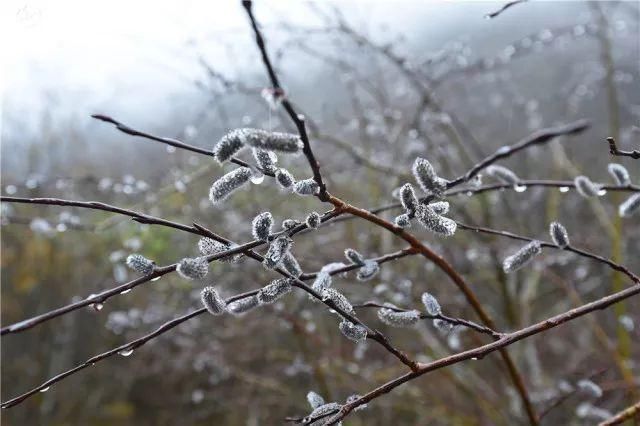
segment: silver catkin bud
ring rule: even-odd
[[[400,189],[400,200],[404,209],[409,212],[413,213],[417,208],[419,202],[417,198],[413,186],[409,183],[405,183]]]
[[[275,177],[277,182],[282,189],[286,189],[290,188],[294,185],[295,181],[293,175],[284,168],[279,168],[275,173]]]
[[[227,307],[228,311],[234,315],[238,316],[243,314],[259,306],[260,302],[256,296],[250,296],[235,301],[228,304]]]
[[[202,257],[196,258],[185,258],[180,261],[177,266],[176,270],[183,278],[191,280],[202,279],[207,275],[208,271],[208,263],[206,259]]]
[[[290,253],[292,252],[287,252],[284,257],[282,261],[282,267],[290,274],[296,278],[300,276],[303,272],[298,262],[295,257]]]
[[[369,259],[364,261],[363,265],[358,271],[356,275],[357,280],[362,281],[367,281],[375,277],[379,273],[380,269],[379,264],[377,261]]]
[[[436,202],[429,204],[429,206],[435,213],[439,215],[443,215],[449,212],[449,206],[450,208],[449,202],[445,201],[438,201],[440,202]]]
[[[513,171],[505,167],[498,165],[490,165],[486,170],[487,174],[497,179],[503,183],[516,186],[519,183],[520,179]]]
[[[253,219],[252,224],[252,235],[256,240],[267,241],[272,231],[273,222],[273,218],[271,212],[264,212],[259,214]]]
[[[620,217],[629,217],[637,213],[640,209],[640,193],[636,193],[627,198],[623,203],[619,205],[618,213]]]
[[[331,402],[320,406],[315,409],[306,417],[302,421],[302,425],[319,426],[323,426],[331,424],[333,418],[335,414],[341,409],[341,405],[337,403]]]
[[[234,192],[249,182],[252,176],[252,173],[250,169],[246,167],[240,167],[226,174],[219,179],[210,187],[209,198],[214,205],[226,199]]]
[[[144,275],[147,275],[152,273],[155,267],[155,263],[152,261],[139,254],[132,254],[127,257],[126,261],[126,265],[131,269],[135,271]]]
[[[315,392],[312,391],[308,392],[306,397],[309,404],[312,410],[313,410],[325,404],[325,400],[318,394]]]
[[[422,294],[421,299],[425,307],[427,314],[434,316],[439,316],[442,312],[441,307],[439,303],[435,297],[429,293],[426,292]]]
[[[264,257],[263,264],[267,269],[274,269],[280,265],[284,257],[291,247],[293,241],[289,238],[285,236],[280,236],[271,242],[267,251]]]
[[[360,253],[355,250],[351,248],[347,248],[344,252],[345,257],[351,262],[351,263],[359,265],[364,265],[365,259]]]
[[[350,321],[344,318],[339,325],[339,329],[344,336],[351,340],[355,342],[360,342],[365,340],[367,336],[367,330],[359,324],[355,324]]]
[[[609,173],[613,178],[617,185],[622,186],[626,186],[631,184],[630,176],[628,171],[625,167],[620,164],[614,163],[610,163],[607,168]]]
[[[564,226],[558,222],[553,222],[550,224],[549,231],[550,235],[554,243],[559,247],[564,248],[570,245],[570,241],[568,233]]]
[[[529,262],[539,254],[541,253],[541,245],[539,241],[532,241],[523,247],[519,249],[516,253],[511,256],[507,257],[503,262],[503,269],[505,273],[513,272],[519,269],[525,265]]]
[[[453,236],[457,228],[456,222],[448,218],[439,215],[429,206],[421,205],[416,212],[416,217],[423,226],[430,231],[443,236]]]
[[[332,277],[328,272],[324,271],[320,271],[317,275],[311,287],[314,291],[321,295],[321,298],[325,289],[330,288],[332,281]],[[310,300],[316,302],[317,300],[314,296],[309,295]]]
[[[397,226],[401,228],[407,228],[411,226],[411,220],[408,214],[401,214],[394,219],[394,224]]]
[[[295,228],[298,224],[299,226],[300,222],[296,220],[291,219],[287,219],[282,222],[282,228],[289,230]]]
[[[224,299],[223,300],[213,287],[208,286],[203,289],[200,294],[201,300],[203,305],[207,310],[207,311],[213,315],[219,315],[223,314],[226,310],[226,303]]]
[[[412,326],[416,324],[420,318],[420,313],[415,310],[400,312],[387,308],[380,308],[377,313],[380,320],[384,323],[391,326],[396,327],[408,327]]]
[[[315,211],[310,213],[307,217],[305,221],[306,225],[311,229],[316,229],[320,226],[321,222],[321,218],[319,214]]]
[[[350,314],[354,312],[353,306],[343,294],[336,290],[330,287],[323,289],[322,296],[322,300],[325,301],[330,300],[337,307],[343,311]]]
[[[314,195],[318,192],[319,186],[315,180],[311,178],[307,179],[294,182],[293,189],[296,194],[305,196],[310,195]]]
[[[298,153],[303,145],[298,135],[278,132],[269,132],[258,129],[247,129],[244,140],[246,144],[254,148],[259,148],[265,150],[286,153]]]
[[[221,163],[228,160],[244,147],[243,137],[243,133],[242,129],[235,129],[224,135],[218,142],[214,148],[213,151],[215,158]]]
[[[219,253],[230,250],[232,247],[231,245],[220,242],[208,237],[202,237],[198,242],[198,247],[199,251],[202,256],[207,256]],[[220,261],[228,263],[236,263],[241,260],[243,255],[240,253],[224,257],[219,259]]]
[[[593,197],[597,196],[600,189],[599,185],[592,182],[588,177],[584,176],[577,176],[574,180],[574,184],[579,194],[585,197]]]
[[[425,192],[440,195],[446,190],[447,181],[437,176],[433,167],[426,159],[418,157],[414,162],[412,169],[413,174],[417,181]]]
[[[290,279],[277,279],[273,281],[269,284],[261,289],[256,296],[258,300],[261,304],[269,304],[273,303],[283,296],[290,292],[292,288]]]
[[[276,154],[272,152],[260,149],[253,148],[253,155],[257,165],[262,171],[270,173],[275,173],[277,169],[275,165],[277,158]]]
[[[600,398],[603,394],[602,388],[598,385],[592,381],[587,379],[583,379],[578,381],[577,385],[580,390],[595,398]]]

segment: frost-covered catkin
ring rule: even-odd
[[[286,189],[290,188],[294,185],[295,181],[293,175],[284,168],[279,168],[275,173],[275,177],[277,182],[282,189]]]
[[[199,251],[202,256],[207,256],[219,253],[230,250],[232,247],[231,245],[222,243],[212,239],[208,237],[202,237],[198,242],[198,247]],[[237,263],[244,256],[240,253],[233,255],[224,257],[219,259],[220,261],[228,263]]]
[[[637,213],[640,209],[640,193],[635,193],[637,194],[632,195],[626,199],[623,203],[619,205],[619,216],[624,217],[629,217]]]
[[[621,186],[625,186],[630,185],[631,182],[629,172],[625,167],[620,164],[614,163],[610,163],[608,166],[608,172],[613,178],[617,185]]]
[[[405,183],[400,189],[400,198],[403,208],[407,211],[413,213],[417,209],[419,202],[417,198],[413,186],[409,183]]]
[[[415,178],[425,192],[432,193],[436,195],[441,195],[446,189],[447,181],[437,176],[437,175],[431,164],[426,159],[418,157],[414,162],[412,169]]]
[[[520,180],[518,176],[511,170],[503,166],[497,165],[490,165],[486,170],[487,174],[497,179],[503,183],[516,186]]]
[[[335,402],[331,402],[320,406],[315,409],[306,417],[302,420],[302,424],[306,425],[315,426],[323,426],[331,424],[336,413],[341,409],[341,405]]]
[[[295,227],[300,224],[300,222],[296,220],[291,219],[287,219],[282,222],[282,228],[286,229],[287,230],[293,229]]]
[[[602,388],[592,381],[587,379],[581,379],[577,384],[578,388],[582,391],[586,393],[595,398],[600,398],[603,394]]]
[[[202,279],[207,275],[208,271],[208,263],[206,259],[202,257],[196,258],[185,258],[181,260],[178,264],[176,269],[179,274],[184,278],[191,280]]]
[[[234,192],[249,182],[252,176],[251,169],[244,167],[240,167],[226,174],[219,179],[210,187],[209,198],[214,205],[226,199]]]
[[[258,129],[247,129],[244,140],[246,144],[254,148],[258,148],[269,151],[288,153],[295,153],[299,152],[303,145],[298,135],[278,132],[269,132]]]
[[[322,293],[322,300],[325,301],[329,300],[334,303],[334,305],[343,311],[350,314],[354,313],[353,307],[346,297],[342,293],[330,287],[324,289]]]
[[[324,271],[320,271],[317,275],[312,285],[311,288],[322,296],[323,292],[331,286],[332,280],[331,276],[328,272]],[[310,295],[310,299],[317,302],[317,299]]]
[[[321,217],[318,213],[314,211],[309,214],[306,218],[305,222],[307,226],[311,229],[317,229],[320,225],[321,221]]]
[[[310,179],[301,180],[294,183],[293,189],[296,194],[305,196],[310,195],[314,195],[319,191],[319,186],[314,179],[310,178]]]
[[[428,205],[436,214],[441,215],[448,213],[449,209],[449,202],[445,201],[438,201],[440,202],[435,202]]]
[[[439,303],[435,297],[429,293],[426,292],[422,294],[421,299],[425,307],[427,314],[434,316],[439,316],[442,312],[441,307]]]
[[[367,336],[367,332],[365,328],[358,324],[355,324],[350,321],[344,318],[339,324],[339,328],[342,334],[349,339],[355,342],[360,342],[365,340]]]
[[[201,300],[203,305],[207,310],[207,311],[213,315],[219,315],[223,314],[226,310],[226,303],[224,299],[223,300],[213,287],[208,286],[203,289],[200,294]]]
[[[152,261],[139,254],[132,254],[127,257],[126,261],[126,265],[131,269],[135,271],[144,275],[147,275],[153,272],[155,265],[156,264]]]
[[[351,248],[347,248],[344,252],[345,256],[351,263],[359,265],[364,265],[365,259],[360,253],[355,250]]]
[[[281,236],[272,241],[270,245],[267,252],[264,257],[263,264],[267,269],[274,269],[280,265],[284,257],[291,247],[293,241],[289,238],[285,236]]]
[[[394,221],[395,225],[401,228],[407,228],[411,226],[411,220],[408,214],[402,214],[398,216],[394,219]]]
[[[357,280],[362,281],[367,281],[375,277],[379,273],[380,269],[378,261],[371,260],[365,260],[362,267],[358,271],[356,275]]]
[[[597,196],[600,189],[599,185],[597,185],[591,181],[588,177],[584,176],[577,176],[574,180],[574,184],[579,194],[585,197],[593,197]]]
[[[303,272],[298,262],[295,257],[290,253],[292,252],[287,252],[284,257],[282,261],[282,265],[284,269],[296,278],[300,276]]]
[[[434,327],[441,332],[441,333],[446,334],[450,332],[454,329],[454,325],[447,321],[440,319],[434,319],[433,322]]]
[[[525,265],[529,262],[539,254],[541,253],[541,245],[539,241],[532,241],[518,250],[515,254],[506,258],[503,262],[503,269],[505,273],[513,272],[519,269]]]
[[[558,222],[552,222],[550,225],[549,232],[552,239],[555,244],[559,247],[564,248],[570,245],[570,241],[568,233],[566,229],[563,225]]]
[[[258,301],[262,304],[269,304],[273,303],[280,298],[290,292],[292,288],[290,279],[276,279],[266,286],[259,290],[257,297]]]
[[[443,236],[453,236],[457,228],[456,222],[448,218],[439,215],[429,206],[422,205],[418,208],[416,216],[418,220],[424,227],[430,231]]]
[[[213,151],[215,158],[221,163],[228,160],[244,147],[243,136],[243,129],[235,129],[224,135],[218,142],[214,148]]]
[[[234,315],[241,315],[259,306],[260,302],[256,296],[250,296],[235,301],[228,304],[227,307],[228,311]]]
[[[253,219],[252,224],[252,235],[256,240],[267,241],[272,231],[273,222],[273,218],[271,212],[264,212],[259,214]]]
[[[275,163],[277,160],[277,156],[272,152],[260,149],[253,148],[253,155],[259,168],[263,171],[269,173],[275,173],[277,169]]]
[[[311,392],[308,392],[306,397],[309,404],[312,410],[313,410],[325,404],[325,400],[320,395],[313,391],[309,391]]]
[[[420,318],[420,313],[415,310],[400,312],[387,308],[380,308],[377,313],[380,320],[384,323],[391,326],[398,327],[408,327],[412,326],[416,324]]]

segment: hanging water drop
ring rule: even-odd
[[[51,388],[48,386],[46,387],[41,389],[39,392],[43,393],[48,391]]]
[[[515,185],[513,189],[514,189],[515,192],[521,193],[526,191],[527,190],[527,186],[525,185]]]
[[[91,305],[94,310],[99,311],[103,309],[104,305],[103,303],[96,303]]]
[[[257,185],[261,184],[264,180],[265,179],[265,175],[262,172],[255,170],[253,172],[252,170],[252,175],[250,179],[252,183]]]
[[[133,349],[126,349],[119,351],[118,354],[124,357],[127,357],[131,355],[134,351]]]
[[[566,186],[561,186],[559,189],[559,190],[561,193],[565,193],[569,191],[570,188]]]
[[[122,295],[129,293],[132,289],[130,288],[125,290],[124,290],[121,292],[119,293]]]
[[[161,279],[161,276],[159,276],[157,277],[152,279],[149,281],[153,282],[157,281]]]
[[[600,189],[599,191],[598,189],[597,195],[600,196],[604,196],[607,192],[607,190],[605,189]]]

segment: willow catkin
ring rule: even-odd
[[[386,324],[395,327],[408,327],[412,326],[416,324],[420,318],[420,314],[417,310],[405,311],[395,311],[394,309],[386,308],[380,308],[377,313],[378,316],[381,321]]]
[[[564,248],[570,245],[570,241],[568,233],[564,226],[558,222],[552,222],[549,228],[549,232],[553,242],[560,248]]]
[[[379,263],[373,259],[369,259],[364,261],[363,265],[358,271],[356,275],[357,280],[362,281],[367,281],[373,278],[378,274],[380,270]]]
[[[592,182],[588,177],[584,176],[577,176],[574,180],[574,184],[579,194],[586,198],[598,196],[600,190],[600,186]]]
[[[252,170],[246,167],[240,167],[226,174],[212,184],[209,193],[209,198],[212,203],[216,204],[226,199],[234,192],[249,182],[252,176]]]
[[[344,252],[345,257],[352,263],[355,264],[360,265],[364,265],[365,259],[361,254],[354,249],[350,248],[346,248]]]
[[[309,404],[312,410],[313,410],[325,404],[325,400],[320,395],[313,391],[309,391],[306,397]]]
[[[491,165],[486,168],[486,173],[491,176],[497,179],[503,183],[515,186],[519,183],[520,179],[513,171],[503,166],[497,165]]]
[[[439,235],[446,236],[450,236],[454,235],[457,228],[456,222],[448,218],[439,215],[429,206],[421,205],[416,212],[416,217],[421,224],[428,230]]]
[[[236,129],[229,132],[222,137],[214,147],[213,152],[215,157],[218,162],[222,163],[228,160],[245,147],[243,140],[243,129]]]
[[[306,218],[305,222],[309,229],[316,229],[320,226],[321,222],[321,215],[314,211],[309,214]]]
[[[207,275],[208,271],[208,263],[206,259],[207,258],[199,257],[197,258],[185,258],[180,261],[177,266],[176,270],[183,278],[191,280],[202,279]]]
[[[355,342],[360,342],[365,340],[367,336],[367,330],[359,324],[355,324],[350,321],[344,318],[339,325],[339,329],[344,336],[351,340]]]
[[[531,241],[531,242],[519,249],[516,253],[511,256],[507,257],[503,262],[503,269],[505,273],[513,272],[523,267],[533,259],[539,254],[541,253],[541,245],[539,241]]]
[[[619,206],[618,213],[619,211],[619,216],[624,217],[629,217],[637,213],[640,209],[640,192],[630,196],[621,204]]]
[[[630,176],[628,171],[625,167],[620,164],[614,163],[610,163],[607,168],[609,173],[613,178],[617,185],[622,186],[626,186],[631,184]]]
[[[413,174],[416,180],[424,191],[439,196],[446,190],[447,182],[445,179],[438,177],[432,165],[426,159],[418,157],[414,162],[412,169]]]
[[[292,288],[290,279],[280,278],[282,279],[276,279],[266,286],[260,289],[256,297],[261,304],[269,304],[273,303],[291,291]]]
[[[203,305],[207,310],[207,311],[213,315],[219,315],[223,314],[226,310],[226,303],[224,299],[222,299],[215,289],[211,286],[207,286],[201,291],[200,295],[201,301]]]
[[[252,152],[257,165],[263,172],[270,173],[275,173],[277,169],[275,165],[277,158],[276,154],[270,151],[259,149],[253,148]]]
[[[264,212],[259,214],[253,219],[252,224],[252,235],[256,240],[267,241],[272,231],[273,221],[273,215],[269,212]]]
[[[252,310],[260,305],[258,298],[254,295],[237,300],[228,304],[227,307],[228,311],[234,315],[238,316],[243,314]]]
[[[289,189],[295,184],[295,180],[292,174],[284,168],[279,168],[275,173],[275,177],[277,182],[282,189]]]
[[[281,263],[284,257],[291,247],[293,242],[291,239],[285,236],[280,236],[271,242],[268,249],[266,254],[264,256],[263,265],[268,269],[274,269],[278,267]]]
[[[421,295],[421,300],[425,307],[427,314],[432,316],[436,316],[440,315],[442,311],[439,303],[435,297],[429,293],[426,292]]]
[[[144,275],[147,275],[152,273],[155,267],[155,263],[152,261],[139,254],[132,254],[127,257],[126,261],[126,265],[131,269],[135,271]]]
[[[296,194],[304,196],[313,195],[317,193],[319,189],[319,185],[317,183],[313,178],[298,181],[293,184],[293,189]]]
[[[417,209],[419,202],[417,198],[413,186],[409,183],[405,183],[400,189],[400,200],[403,207],[407,212],[413,213]]]

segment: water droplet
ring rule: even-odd
[[[124,357],[127,357],[133,354],[134,350],[132,349],[126,349],[119,351],[118,354]]]
[[[170,145],[169,144],[166,148],[167,153],[171,154],[175,152],[176,150],[176,148]]]
[[[604,189],[600,189],[597,193],[598,196],[604,196],[607,192],[608,191]]]
[[[476,361],[474,360],[478,360],[478,358],[477,357],[473,357],[469,359]]]
[[[469,191],[465,194],[470,197],[471,196],[473,196],[473,192],[471,191]]]
[[[258,171],[254,171],[251,178],[250,179],[252,183],[258,185],[262,183],[264,181],[265,177],[263,173]]]
[[[121,294],[121,295],[129,293],[132,289],[130,288],[125,290],[119,293]]]
[[[43,393],[48,391],[51,388],[48,386],[46,387],[41,389],[39,392]]]
[[[103,303],[96,303],[91,305],[94,310],[99,311],[103,309],[104,305]]]
[[[157,277],[150,280],[150,281],[154,282],[160,280],[161,278],[161,276],[159,276]]]
[[[566,186],[563,186],[559,188],[559,190],[561,193],[565,193],[569,191],[570,188]]]
[[[514,188],[515,191],[521,193],[526,191],[527,190],[527,186],[525,185],[515,185]]]

